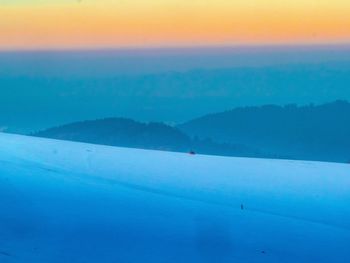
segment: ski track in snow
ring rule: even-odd
[[[324,225],[330,227],[339,228],[345,231],[350,231],[350,227],[339,226],[319,220],[311,220],[306,218],[294,216],[286,214],[275,213],[267,210],[258,209],[250,208],[246,206],[242,209],[241,209],[239,205],[235,205],[228,203],[220,202],[213,200],[208,200],[197,198],[190,197],[185,195],[181,195],[156,189],[135,184],[128,183],[120,181],[113,179],[104,178],[97,176],[92,176],[88,174],[74,174],[64,170],[59,170],[58,168],[54,168],[38,166],[39,165],[35,163],[25,165],[19,164],[24,168],[28,168],[33,171],[38,170],[48,172],[48,174],[53,173],[58,175],[65,174],[69,174],[72,176],[78,177],[87,181],[85,182],[97,182],[108,185],[118,185],[133,190],[145,192],[152,194],[161,195],[167,197],[181,199],[189,201],[201,202],[213,205],[225,206],[226,207],[237,210],[243,210],[242,212],[249,212],[258,213],[276,216],[284,218],[288,218],[312,223]],[[87,164],[88,169],[92,169],[89,159],[93,158],[92,155],[88,155]],[[0,160],[0,163],[5,163],[10,165],[14,165],[16,164],[9,161],[5,162]]]

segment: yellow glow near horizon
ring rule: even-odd
[[[286,0],[282,1],[272,0],[248,0],[242,1],[226,0],[123,0],[101,0],[63,1],[58,4],[53,1],[13,1],[9,5],[0,1],[0,49],[90,48],[113,47],[124,47],[216,45],[269,44],[330,43],[342,43],[350,40],[350,0]]]

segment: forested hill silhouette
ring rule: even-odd
[[[179,129],[190,136],[201,138],[209,138],[215,141],[223,143],[240,143],[246,145],[251,145],[263,151],[273,152],[282,156],[288,156],[294,159],[345,162],[350,161],[350,103],[343,101],[338,101],[321,105],[313,105],[303,106],[291,105],[281,106],[269,105],[258,107],[243,107],[224,112],[204,116],[178,126]]]
[[[350,103],[343,101],[336,102],[320,105],[309,105],[305,106],[289,105],[284,106],[268,105],[257,107],[243,107],[224,112],[207,115],[202,117],[174,127],[159,123],[144,123],[122,118],[112,118],[90,121],[79,122],[45,130],[34,134],[35,136],[99,144],[124,147],[185,152],[193,151],[204,154],[249,157],[274,158],[284,158],[321,161],[350,162]]]
[[[198,153],[207,154],[233,156],[258,157],[269,157],[274,158],[281,157],[275,155],[261,152],[256,149],[239,144],[217,143],[211,140],[191,138],[176,128],[160,123],[150,122],[152,123],[141,123],[130,119],[120,118],[109,118],[106,119],[78,122],[49,129],[33,134],[34,136],[74,141],[98,144],[123,147],[161,150],[183,152],[189,152],[194,151]]]

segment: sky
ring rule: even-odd
[[[345,0],[229,0],[51,0],[0,0],[0,50],[77,49],[93,49],[123,47],[154,47],[231,45],[311,44],[350,43],[350,1]]]

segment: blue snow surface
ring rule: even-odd
[[[47,263],[68,262],[81,263],[140,262],[163,263],[194,262],[270,262],[333,262],[350,263],[350,165],[329,163],[279,160],[221,157],[120,148],[20,136],[0,133],[0,263]]]

